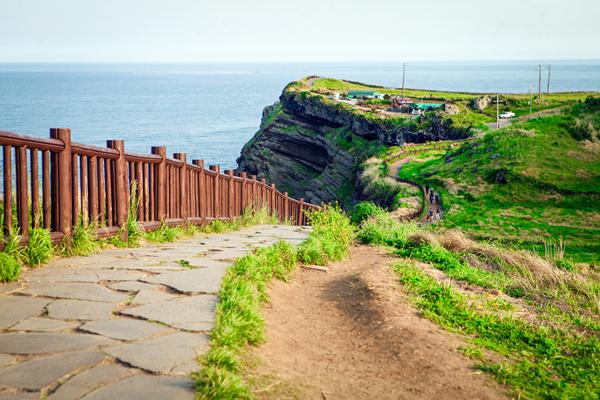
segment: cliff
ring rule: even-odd
[[[452,120],[445,117],[443,113],[429,113],[416,117],[391,118],[330,99],[327,95],[311,90],[310,79],[291,83],[284,89],[279,102],[264,109],[260,129],[250,141],[244,146],[238,159],[238,170],[264,177],[295,197],[304,197],[306,201],[315,203],[335,201],[348,205],[354,200],[362,197],[357,183],[357,177],[361,170],[361,163],[368,158],[381,153],[389,146],[438,140],[459,139],[468,136],[469,128],[455,126]]]

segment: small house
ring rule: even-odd
[[[379,92],[374,91],[358,90],[352,90],[348,92],[347,97],[350,99],[382,99],[384,98],[384,94]]]

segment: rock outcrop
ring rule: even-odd
[[[347,205],[360,196],[356,188],[356,180],[361,162],[372,154],[362,150],[377,146],[401,145],[407,142],[417,143],[436,140],[464,138],[467,134],[466,129],[453,127],[451,119],[444,119],[443,114],[430,114],[416,118],[397,119],[393,121],[381,117],[356,113],[346,104],[330,101],[321,96],[305,91],[295,91],[285,89],[277,103],[264,109],[260,129],[244,147],[238,160],[238,170],[263,177],[294,197],[304,197],[306,201],[314,203],[337,201]]]

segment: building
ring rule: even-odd
[[[350,99],[382,99],[384,98],[384,94],[379,92],[374,91],[356,90],[352,90],[348,92],[347,97]]]

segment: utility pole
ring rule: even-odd
[[[401,97],[404,98],[405,81],[406,63],[405,61],[403,64],[403,69],[402,84],[402,88]]]
[[[549,64],[548,66],[548,70],[547,87],[547,94],[548,96],[550,92],[550,88],[551,72],[551,64]]]
[[[542,66],[540,63],[538,66],[538,76],[539,74],[538,81],[538,104],[541,104],[541,98],[542,94],[541,87],[542,77],[541,79],[542,73]]]
[[[499,96],[497,93],[496,102],[496,109],[497,113],[496,124],[496,129],[498,129],[500,128],[499,113]]]
[[[532,107],[533,103],[532,98],[533,94],[533,86],[534,85],[530,84],[530,89],[529,91],[530,97],[529,103],[530,107],[530,111],[529,113],[531,116],[532,112]]]

